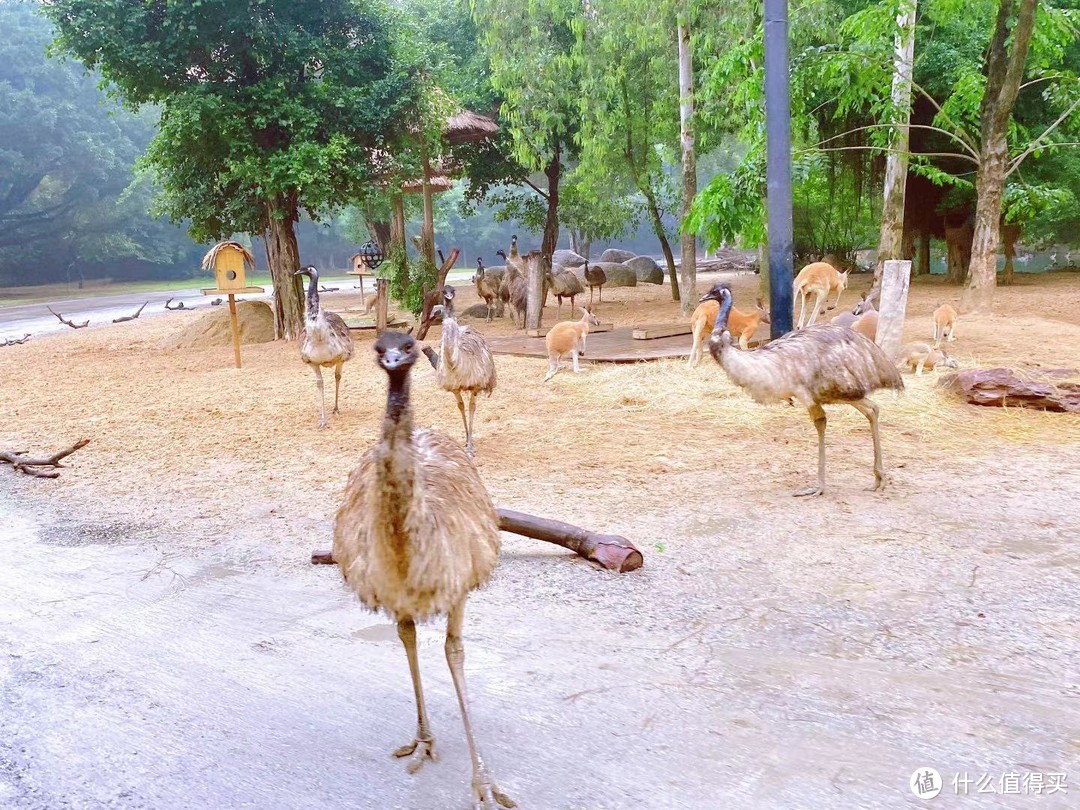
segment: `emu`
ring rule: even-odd
[[[446,285],[443,289],[444,304],[437,305],[433,308],[432,315],[442,312],[442,326],[438,353],[428,347],[424,347],[424,352],[435,369],[437,382],[443,389],[454,393],[464,423],[466,439],[465,450],[471,457],[475,454],[473,442],[473,425],[477,393],[487,393],[489,398],[496,386],[496,371],[493,356],[482,335],[468,327],[460,325],[454,315],[452,302],[455,294],[454,288]],[[469,393],[469,414],[466,420],[463,392]]]
[[[598,302],[602,302],[602,287],[607,281],[606,274],[602,267],[595,266],[590,268],[587,259],[584,265],[583,275],[590,292],[590,306],[593,302],[593,293],[596,288],[599,292]]]
[[[760,404],[796,400],[807,408],[817,430],[819,440],[818,485],[795,491],[794,496],[821,495],[825,489],[825,442],[826,414],[821,405],[847,402],[861,412],[870,422],[874,451],[874,490],[884,489],[885,481],[878,426],[879,407],[867,397],[873,391],[884,388],[903,390],[904,384],[896,367],[876,344],[849,328],[827,324],[819,324],[791,332],[753,351],[741,351],[735,347],[727,326],[732,304],[732,292],[726,283],[718,283],[700,299],[718,301],[720,308],[710,340],[710,353],[734,383],[743,388]]]
[[[333,414],[339,414],[339,391],[343,364],[352,357],[354,346],[348,327],[338,314],[321,310],[318,287],[319,273],[314,266],[309,265],[296,271],[293,276],[307,276],[309,280],[307,295],[307,310],[304,328],[299,337],[301,359],[314,370],[320,397],[321,416],[319,428],[328,427],[322,372],[322,368],[333,366],[335,371],[335,396]]]
[[[376,362],[388,375],[388,396],[380,440],[365,453],[350,476],[334,525],[333,555],[348,585],[367,608],[386,611],[395,621],[409,664],[417,710],[417,728],[413,741],[393,751],[396,758],[410,757],[408,771],[414,773],[429,759],[436,760],[435,741],[429,726],[418,663],[415,623],[435,615],[448,615],[445,652],[458,699],[473,767],[473,800],[478,810],[495,810],[497,804],[509,809],[515,803],[495,785],[477,747],[471,722],[463,668],[464,646],[461,636],[468,594],[488,581],[501,549],[496,509],[473,463],[455,442],[433,431],[413,426],[408,376],[419,355],[412,335],[387,330],[375,343]]]
[[[575,308],[575,297],[584,292],[584,288],[574,272],[565,269],[556,271],[547,268],[545,272],[545,280],[558,302],[556,319],[560,317],[563,298],[569,298],[571,303],[571,313]]]

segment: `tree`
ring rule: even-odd
[[[684,7],[678,10],[680,131],[682,166],[682,192],[680,210],[680,221],[685,222],[689,216],[697,192],[696,159],[693,124],[693,72],[689,12],[689,0],[684,0]],[[687,315],[691,314],[695,305],[696,273],[696,237],[683,226],[681,242],[680,284],[681,292],[681,311]]]
[[[59,30],[57,45],[115,84],[128,104],[159,103],[162,108],[160,129],[145,158],[162,190],[160,208],[175,220],[190,219],[192,235],[202,241],[240,232],[264,235],[274,287],[278,335],[291,340],[303,325],[303,302],[291,273],[300,265],[294,226],[303,210],[313,217],[363,197],[367,186],[379,176],[378,156],[391,150],[405,111],[416,102],[418,90],[409,70],[396,59],[395,43],[386,20],[374,3],[328,0],[318,3],[295,3],[288,0],[203,0],[197,3],[175,3],[168,0],[45,0],[42,6]]]
[[[917,0],[902,1],[896,20],[897,32],[895,38],[894,71],[891,96],[893,121],[896,127],[889,145],[886,164],[880,240],[878,244],[876,277],[880,278],[885,260],[902,258],[905,195],[908,170],[909,131],[916,22]]]
[[[575,29],[581,25],[583,6],[573,0],[542,0],[526,3],[515,0],[471,0],[471,9],[490,59],[492,85],[502,98],[501,118],[510,135],[511,154],[525,170],[522,180],[535,194],[544,207],[542,251],[549,255],[557,248],[559,234],[560,183],[568,162],[575,160],[580,98],[580,71],[573,53],[576,36]],[[515,216],[536,203],[504,191],[501,199],[516,206]],[[547,189],[541,187],[527,175],[542,171]]]
[[[980,145],[976,183],[977,198],[970,268],[970,280],[961,301],[962,308],[975,311],[988,310],[991,306],[996,279],[1000,221],[1009,159],[1008,132],[1009,123],[1025,72],[1025,66],[1035,22],[1035,11],[1038,0],[1000,0],[993,34],[986,57],[986,83],[980,107]]]

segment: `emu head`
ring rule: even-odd
[[[511,247],[512,251],[517,249],[518,236],[515,233],[511,238]]]
[[[732,299],[730,285],[726,282],[720,282],[715,285],[699,299],[699,303],[711,300],[716,301],[722,305],[725,300],[729,301]]]
[[[319,272],[316,267],[312,265],[308,265],[300,268],[293,273],[293,276],[306,276],[310,279],[317,281],[319,277]]]
[[[507,259],[507,255],[505,251],[501,249],[500,249],[496,251],[496,255],[500,256],[506,263]]]
[[[711,300],[717,301],[720,307],[710,339],[710,351],[717,359],[719,347],[731,344],[731,337],[727,327],[728,315],[732,306],[732,296],[730,285],[725,282],[719,282],[700,298],[700,303]]]
[[[409,333],[387,330],[379,337],[374,346],[377,364],[390,375],[407,373],[419,357],[416,341]]]

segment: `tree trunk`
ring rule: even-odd
[[[980,111],[980,130],[981,138],[980,163],[976,178],[976,214],[968,285],[961,298],[961,310],[967,312],[985,312],[992,308],[997,272],[997,254],[1002,202],[1008,167],[1008,125],[1021,84],[1033,30],[1037,0],[999,0],[995,29],[986,57],[986,87]],[[1010,32],[1009,21],[1015,17],[1015,22]],[[1011,41],[1011,53],[1006,49]]]
[[[433,216],[433,195],[430,183],[431,170],[429,161],[425,151],[423,158],[423,178],[422,182],[423,202],[423,219],[421,233],[421,257],[427,261],[430,266],[435,266],[435,246]]]
[[[679,52],[680,122],[682,156],[682,196],[680,212],[680,221],[685,222],[697,191],[695,139],[693,129],[693,81],[690,33],[687,19],[680,15],[678,26]],[[690,315],[696,305],[696,236],[680,228],[681,258],[679,274],[679,285],[681,297],[681,312],[685,315]]]
[[[769,253],[767,240],[762,240],[757,249],[757,259],[759,270],[759,284],[760,294],[763,300],[767,302],[771,300],[771,275],[769,271]]]
[[[650,186],[646,183],[639,180],[638,184],[639,188],[646,200],[646,206],[654,233],[660,242],[667,266],[670,283],[672,290],[672,301],[680,302],[680,294],[676,268],[673,253],[662,221],[662,217],[654,194]]]
[[[946,279],[948,283],[960,285],[964,282],[971,257],[973,229],[969,222],[964,222],[960,227],[952,227],[946,221],[945,232],[947,259]]]
[[[537,330],[541,328],[542,320],[543,299],[545,294],[544,276],[548,265],[548,258],[544,255],[539,256],[532,254],[526,260],[526,272],[527,294],[525,326],[527,330]]]
[[[553,157],[545,170],[548,186],[547,211],[542,239],[541,252],[550,258],[557,248],[559,235],[558,207],[559,203],[559,186],[561,174],[561,161],[559,145],[557,141],[556,143]]]
[[[918,260],[915,271],[916,275],[928,275],[930,272],[930,242],[931,238],[929,226],[929,223],[924,220],[921,228],[918,253]]]
[[[1003,276],[1003,284],[1008,286],[1014,284],[1014,260],[1016,256],[1016,243],[1019,239],[1021,235],[1021,229],[1019,225],[1013,224],[1005,224],[1001,226],[1001,236],[1004,246],[1004,251],[1006,259]]]
[[[376,241],[385,256],[389,253],[391,246],[391,222],[368,220],[366,224],[372,237]]]
[[[297,207],[294,201],[280,198],[273,203],[267,203],[268,221],[269,225],[266,240],[269,268],[274,290],[275,334],[280,339],[291,340],[296,338],[304,325],[304,306],[301,279],[293,274],[300,267],[299,254],[294,225],[298,215]]]
[[[892,87],[892,103],[896,114],[895,129],[890,143],[891,151],[887,154],[881,229],[874,278],[880,279],[885,260],[901,259],[903,251],[903,235],[904,205],[908,167],[909,127],[911,108],[911,85],[915,34],[916,0],[908,0],[901,4],[896,20],[897,32],[895,39],[894,69]]]

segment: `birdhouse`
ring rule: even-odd
[[[253,256],[244,246],[236,242],[220,242],[209,251],[204,258],[202,265],[204,269],[214,271],[217,291],[238,293],[246,290],[246,267],[253,264]]]

